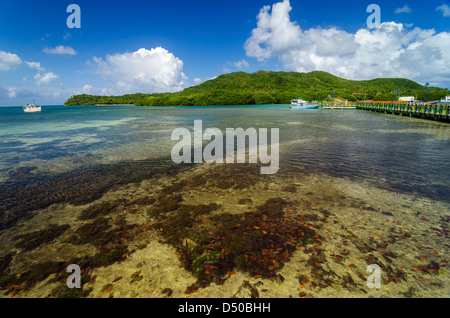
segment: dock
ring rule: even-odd
[[[322,109],[356,109],[356,106],[323,106]]]
[[[321,102],[321,108],[324,109],[356,109],[356,103],[352,102],[346,102],[338,100],[334,100],[336,101],[325,101]]]
[[[450,120],[450,104],[446,103],[433,103],[413,102],[391,101],[367,101],[365,102],[359,102],[355,105],[357,109],[369,111],[380,112],[387,114],[392,114],[401,116],[405,116],[449,122]]]

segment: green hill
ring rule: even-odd
[[[400,78],[382,78],[360,81],[344,79],[322,71],[315,71],[307,73],[259,71],[251,74],[243,72],[224,74],[195,86],[189,87],[180,92],[173,93],[133,94],[118,96],[95,96],[86,94],[73,96],[66,101],[64,105],[123,104],[132,104],[140,106],[193,106],[216,105],[241,105],[264,104],[286,104],[295,98],[323,100],[329,96],[338,97],[352,101],[360,99],[383,100],[394,100],[394,90],[400,89],[401,96],[415,96],[418,100],[423,100],[425,87],[411,80]],[[430,86],[427,91],[427,100],[436,100],[450,94],[449,90]]]

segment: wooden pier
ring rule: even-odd
[[[410,102],[392,101],[376,101],[372,102],[358,102],[355,107],[358,109],[370,111],[381,112],[389,114],[422,118],[450,122],[450,104],[441,103],[432,103],[434,104],[418,102],[414,103]]]

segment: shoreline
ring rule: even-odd
[[[137,106],[133,104],[94,104],[96,105],[92,105],[95,106]],[[82,105],[77,105],[80,106]]]

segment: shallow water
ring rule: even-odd
[[[445,123],[351,110],[327,110],[293,111],[284,105],[251,107],[203,107],[155,108],[125,107],[43,107],[42,114],[24,114],[20,108],[1,108],[0,139],[1,222],[0,239],[1,257],[8,256],[2,276],[22,273],[18,297],[55,297],[63,293],[64,284],[55,281],[55,276],[61,278],[62,263],[70,261],[73,255],[89,257],[112,249],[112,241],[127,249],[124,258],[112,264],[100,265],[94,260],[85,265],[92,282],[84,285],[92,288],[89,297],[176,297],[244,297],[257,295],[265,297],[449,297],[450,289],[448,272],[450,204],[449,186],[450,172],[450,127]],[[259,277],[250,271],[236,270],[229,264],[230,273],[223,282],[199,283],[191,271],[189,262],[180,270],[180,257],[194,257],[184,248],[187,243],[218,229],[210,226],[215,220],[227,214],[251,216],[271,198],[281,200],[284,214],[289,223],[277,226],[300,226],[297,220],[308,216],[309,225],[321,239],[310,246],[296,245],[296,251],[287,248],[285,259],[279,259],[276,267]],[[175,142],[170,139],[172,129],[183,126],[193,131],[193,120],[203,120],[203,128],[216,127],[225,132],[225,128],[280,128],[280,170],[274,175],[261,175],[257,164],[174,165],[170,159],[170,152]],[[107,222],[97,229],[119,229],[124,237],[103,236],[107,231],[92,234],[92,243],[82,244],[72,236],[97,224],[79,218],[89,207],[110,202],[114,205],[113,211],[94,220]],[[169,226],[181,210],[215,203],[218,209],[194,219],[187,232],[168,241],[163,231],[154,229],[154,225]],[[18,236],[45,230],[50,224],[71,226],[58,237],[45,238],[31,250],[22,250]],[[375,263],[383,266],[383,288],[368,289],[362,277],[367,277],[366,266]],[[49,261],[54,262],[57,274],[47,273],[37,280],[24,274],[27,268]],[[182,200],[171,208],[161,206],[163,199],[178,197]],[[218,249],[216,239],[200,243]],[[15,290],[1,286],[8,298]],[[116,279],[126,275],[133,279]]]
[[[449,201],[450,162],[448,158],[450,142],[450,131],[448,124],[424,120],[397,117],[354,110],[340,111],[327,110],[291,111],[287,106],[255,107],[209,107],[151,108],[129,107],[73,107],[53,106],[43,108],[42,114],[24,114],[20,108],[0,108],[2,119],[0,126],[0,143],[2,151],[0,157],[0,180],[6,180],[18,167],[27,167],[35,173],[55,174],[88,165],[163,157],[170,157],[170,151],[175,142],[170,139],[171,131],[177,127],[185,127],[193,131],[193,121],[200,118],[203,122],[203,128],[216,127],[225,132],[225,128],[279,128],[282,147],[280,169],[294,173],[304,170],[328,173],[338,176],[372,181],[378,185],[401,191],[416,192],[433,199]]]

